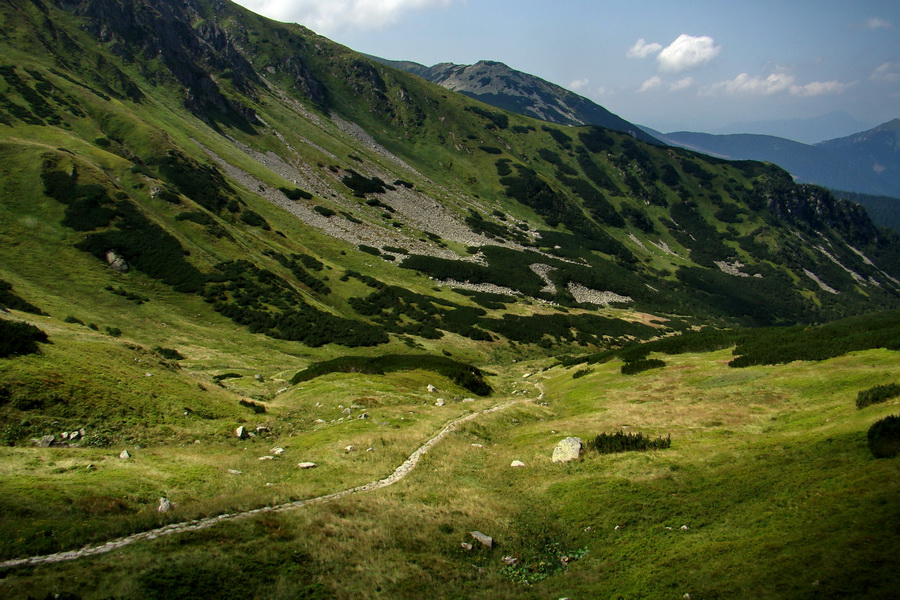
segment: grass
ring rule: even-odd
[[[900,518],[891,499],[897,494],[898,461],[870,457],[864,433],[879,418],[896,411],[896,400],[857,410],[855,392],[889,380],[898,360],[895,351],[873,350],[817,362],[730,370],[727,351],[671,356],[667,367],[633,376],[620,375],[617,361],[597,366],[588,374],[573,380],[574,369],[554,367],[541,375],[548,405],[524,404],[470,422],[426,455],[412,476],[382,491],[129,547],[105,557],[11,572],[0,584],[5,591],[65,589],[88,598],[114,593],[125,598],[145,595],[164,554],[169,564],[220,572],[266,597],[284,597],[300,580],[336,597],[415,598],[425,585],[438,585],[446,597],[542,598],[547,596],[660,597],[689,593],[694,597],[851,597],[866,589],[866,597],[888,597],[897,584],[889,525]],[[92,486],[96,506],[122,510],[103,496],[133,497],[148,505],[164,492],[181,501],[176,518],[254,504],[268,493],[271,502],[349,487],[388,471],[465,405],[434,407],[424,385],[430,375],[411,372],[378,377],[335,374],[321,377],[277,397],[268,410],[298,425],[318,410],[336,419],[348,396],[372,418],[317,425],[291,436],[138,450],[132,463],[75,450],[17,448],[5,455],[29,490],[38,489],[52,505],[58,493],[78,497],[87,478],[126,489]],[[572,434],[584,438],[622,428],[654,437],[672,434],[673,446],[665,451],[586,456],[581,462],[558,465],[549,462],[554,443]],[[534,387],[522,375],[536,369],[523,363],[502,378],[501,394]],[[249,583],[239,574],[266,556],[302,557],[280,563]],[[540,570],[550,547],[578,557],[564,570]],[[496,550],[461,548],[475,529],[495,537]],[[291,458],[282,462],[255,460],[275,442],[285,446]],[[291,466],[301,456],[322,466],[300,476]],[[519,556],[522,568],[502,570],[501,557]],[[161,518],[146,511],[129,518],[145,525]],[[245,473],[227,478],[221,474],[225,463]],[[79,465],[96,460],[98,471],[88,475]],[[511,460],[522,460],[527,467],[510,469]]]

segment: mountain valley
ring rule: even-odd
[[[896,412],[897,395],[858,408],[856,395],[897,382],[900,329],[900,239],[858,207],[769,163],[718,158],[662,143],[610,113],[602,127],[574,113],[556,124],[482,103],[483,93],[459,86],[461,94],[341,46],[303,27],[271,21],[227,1],[11,0],[0,6],[0,308],[0,480],[3,488],[0,593],[3,597],[132,598],[414,598],[431,589],[434,597],[888,597],[896,587],[897,459],[874,457],[867,444],[869,427]],[[604,434],[670,442],[642,452],[602,453]],[[553,463],[553,446],[570,436],[586,442],[580,461]],[[437,65],[428,77],[467,79],[464,65]]]

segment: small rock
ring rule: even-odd
[[[130,453],[126,450],[124,450],[120,453],[119,458],[125,460],[131,458],[131,457]]]
[[[84,438],[86,435],[86,430],[83,428],[79,428],[78,433],[80,438]]]
[[[325,424],[326,422],[326,421],[320,418],[314,421],[314,423],[319,424]]]
[[[432,384],[428,384],[427,387],[427,391],[431,393],[437,392],[437,388],[433,385]]]
[[[264,425],[260,425],[256,427],[256,433],[258,434],[263,433],[267,433],[271,432],[271,429],[267,426]]]
[[[501,560],[503,564],[509,566],[513,566],[518,565],[519,561],[516,557],[510,556],[504,556]]]
[[[366,449],[366,452],[373,452],[375,451],[374,447],[370,447]]]
[[[259,461],[272,460],[274,460],[275,457],[271,455],[266,455],[258,458]]]
[[[170,511],[174,509],[175,507],[174,503],[171,503],[166,497],[161,497],[159,500],[158,509],[157,509],[159,513],[165,513]]]
[[[346,452],[349,453],[354,451],[355,449],[356,448],[352,445],[348,445],[345,449]]]
[[[552,458],[552,463],[561,463],[574,461],[581,458],[583,443],[581,439],[577,437],[567,437],[558,443],[553,451]]]
[[[461,401],[464,403],[470,403],[475,402],[475,399],[473,398],[465,398]]]
[[[60,436],[62,440],[68,440],[69,438],[69,432],[62,432]]]
[[[440,407],[445,406],[445,400],[442,398],[438,398],[435,403],[435,407],[436,406]]]
[[[519,460],[515,460],[511,462],[510,466],[515,468],[522,467],[526,467],[525,463]]]
[[[285,449],[281,447],[275,447],[270,450],[270,451],[273,455],[278,456],[282,455],[285,451]]]
[[[250,436],[249,435],[245,427],[243,426],[239,426],[235,431],[235,436],[240,439],[245,439]]]
[[[463,549],[467,551],[471,551],[473,549],[473,545],[467,542],[463,542],[460,544]]]
[[[51,435],[46,435],[41,438],[36,444],[40,447],[45,447],[43,448],[49,447],[54,444],[55,440],[55,436]]]
[[[255,374],[254,377],[256,381],[261,382],[265,380],[261,374]]]
[[[690,528],[686,525],[683,525],[679,528],[682,530],[687,530]]]
[[[471,446],[477,448],[483,448],[483,445],[479,443],[472,443]]]
[[[620,529],[620,525],[616,525],[614,528],[614,530],[618,530]]]
[[[228,469],[228,473],[235,475],[243,474],[242,473],[242,471],[233,469]]]
[[[351,414],[351,410],[348,406],[348,408],[343,409],[342,414],[349,415]]]
[[[358,414],[357,419],[363,420],[369,418],[369,415],[366,413],[363,413],[359,415]]]
[[[685,600],[690,600],[691,597],[689,593],[686,593],[681,597]]]
[[[484,546],[488,548],[493,548],[493,538],[479,531],[473,531],[469,533],[473,538]]]
[[[303,469],[309,469],[317,467],[316,463],[312,462],[301,462],[299,463],[298,464],[298,468]]]

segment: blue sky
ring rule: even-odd
[[[482,59],[497,60],[580,93],[630,121],[667,131],[682,129],[712,132],[735,122],[811,117],[842,110],[867,127],[900,117],[900,3],[895,0],[744,1],[714,0],[635,0],[631,1],[547,0],[237,0],[249,9],[280,21],[297,22],[355,50],[387,58],[409,60],[429,65],[439,62],[472,63]]]

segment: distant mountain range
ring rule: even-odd
[[[717,129],[711,132],[718,134],[747,134],[772,135],[808,144],[814,144],[825,140],[843,137],[871,128],[874,123],[870,121],[866,123],[860,121],[843,111],[835,111],[812,117],[735,122]]]
[[[590,100],[586,98],[540,78],[514,69],[501,62],[491,61],[480,61],[472,65],[442,63],[429,67],[411,61],[393,61],[375,57],[369,57],[386,65],[412,73],[448,89],[459,92],[499,108],[558,124],[575,126],[596,125],[631,135],[637,139],[656,144],[661,143],[642,128],[625,120]]]
[[[650,130],[651,135],[669,144],[724,158],[760,160],[775,163],[787,170],[799,181],[813,183],[835,189],[867,194],[900,197],[900,119],[895,119],[864,132],[811,145],[773,136],[749,134],[716,135],[692,132],[676,132],[664,134]]]

